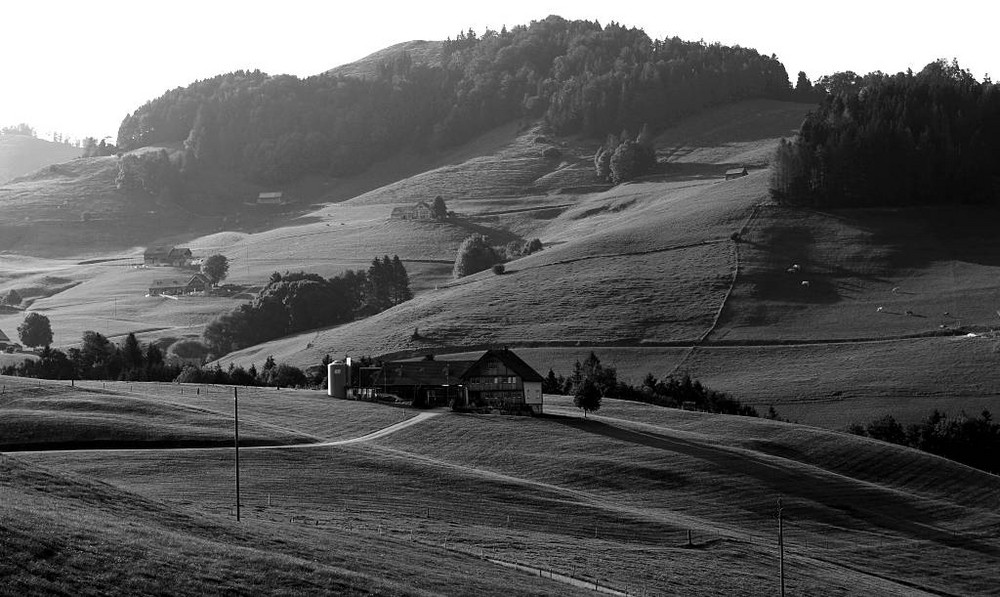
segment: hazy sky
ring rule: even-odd
[[[991,0],[953,0],[949,2],[879,0],[808,3],[803,0],[716,0],[619,2],[586,0],[415,1],[404,2],[352,0],[348,2],[285,0],[270,1],[174,0],[151,2],[108,0],[89,2],[54,0],[11,0],[0,3],[0,19],[4,24],[0,39],[0,125],[28,122],[48,139],[54,130],[73,137],[115,135],[123,116],[169,89],[240,68],[308,76],[357,59],[392,44],[413,39],[443,39],[471,27],[476,31],[528,23],[551,14],[642,28],[653,38],[673,37],[746,46],[780,58],[793,80],[800,69],[812,77],[850,69],[861,74],[876,70],[893,73],[910,68],[917,70],[936,58],[957,59],[978,78],[1000,74],[1000,54],[994,42],[998,12]]]

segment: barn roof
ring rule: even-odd
[[[279,199],[283,197],[283,192],[261,192],[258,197],[260,199]]]
[[[457,384],[473,361],[434,361],[423,360],[419,361],[397,361],[384,364],[380,371],[375,374],[372,380],[373,385],[400,386],[439,386]]]
[[[472,366],[467,369],[463,375],[463,378],[470,372],[478,368],[479,364],[488,358],[493,357],[497,358],[508,368],[519,376],[523,381],[532,382],[541,382],[545,379],[529,365],[513,352],[506,348],[501,350],[492,349],[485,352]]]
[[[747,173],[747,167],[744,167],[740,168],[730,169],[726,171],[726,175],[734,175],[743,174]]]
[[[11,342],[10,338],[1,330],[0,331],[0,342],[7,342],[7,343]]]

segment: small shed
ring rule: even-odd
[[[740,168],[732,169],[727,170],[725,174],[725,179],[729,180],[746,176],[749,174],[748,170],[745,166]]]
[[[257,204],[262,205],[284,205],[284,199],[283,192],[279,191],[277,192],[263,192],[258,195]]]

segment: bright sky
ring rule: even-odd
[[[130,0],[14,0],[0,5],[0,125],[28,122],[46,139],[55,131],[75,138],[115,136],[123,116],[169,89],[240,68],[308,76],[363,57],[389,45],[415,39],[445,39],[470,28],[481,34],[484,29],[530,23],[551,14],[642,28],[653,38],[673,37],[741,45],[779,56],[793,82],[799,69],[813,78],[847,69],[862,74],[875,70],[893,73],[910,68],[917,70],[936,58],[955,59],[978,78],[1000,75],[1000,53],[994,44],[998,9],[988,0],[915,1],[895,0],[844,0],[811,4],[801,0],[720,0],[616,2],[605,0],[396,1],[334,0],[174,0],[153,3]]]

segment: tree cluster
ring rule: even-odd
[[[286,75],[270,76],[259,71],[237,71],[171,90],[124,118],[116,143],[123,152],[152,144],[184,142],[184,170],[227,169],[262,184],[280,184],[313,172],[350,176],[399,149],[443,148],[459,144],[498,125],[518,119],[543,117],[559,135],[577,133],[599,138],[611,131],[638,130],[644,122],[656,129],[704,107],[751,97],[787,98],[791,91],[786,70],[774,56],[763,56],[753,49],[671,39],[651,40],[642,30],[585,21],[570,21],[554,16],[523,26],[476,35],[472,30],[444,43],[441,64],[417,64],[404,51],[382,62],[373,77],[359,78],[324,74],[304,79]]]
[[[37,131],[27,123],[20,123],[16,125],[0,127],[0,135],[16,135],[33,137],[37,137]]]
[[[304,272],[280,274],[274,273],[252,301],[209,322],[202,337],[217,357],[238,349],[302,331],[349,322],[357,317],[377,313],[412,298],[408,275],[398,256],[375,258],[369,270],[351,270],[330,279]]]
[[[575,399],[582,396],[592,398],[595,392],[600,396],[646,403],[667,407],[678,408],[689,405],[698,411],[749,416],[759,416],[755,409],[726,394],[706,387],[700,381],[692,379],[687,373],[681,376],[670,375],[660,380],[651,374],[647,375],[638,387],[618,379],[616,368],[602,365],[596,353],[592,352],[582,363],[577,361],[570,376],[557,375],[550,369],[542,384],[542,392],[549,394],[574,395]]]
[[[245,386],[294,387],[320,386],[323,377],[309,376],[299,368],[286,364],[277,364],[272,356],[268,356],[260,371],[252,364],[248,369],[231,363],[227,369],[223,369],[218,364],[210,368],[205,368],[188,365],[183,368],[174,380],[179,383],[189,383]]]
[[[118,160],[118,170],[115,180],[116,188],[120,190],[142,192],[155,196],[164,191],[175,191],[180,182],[178,167],[172,162],[166,150],[162,149],[158,151],[151,151],[140,154],[125,154]]]
[[[107,143],[106,139],[103,139],[98,142],[96,138],[92,137],[85,137],[82,142],[82,146],[83,152],[82,157],[86,158],[93,157],[98,157],[116,155],[118,150],[116,146],[112,143]]]
[[[609,135],[607,140],[597,151],[594,157],[595,173],[598,179],[618,184],[623,183],[650,172],[657,164],[653,139],[648,127],[644,125],[639,134],[634,139],[625,131],[619,136]]]
[[[994,204],[999,196],[1000,159],[1000,89],[988,80],[980,83],[954,62],[936,61],[920,71],[887,75],[876,72],[862,77],[850,72],[820,79],[818,86],[828,93],[818,110],[808,115],[795,139],[780,142],[773,162],[771,190],[774,197],[787,203],[813,206],[888,207],[941,204]]]
[[[132,332],[117,346],[100,333],[93,331],[84,331],[79,347],[72,347],[65,351],[44,346],[38,361],[25,361],[17,365],[4,368],[3,374],[49,379],[86,379],[140,381],[171,381],[177,376],[179,369],[165,364],[163,353],[154,342],[142,346]]]
[[[970,466],[996,474],[1000,474],[1000,424],[993,421],[991,413],[985,409],[978,417],[969,417],[963,412],[959,417],[951,418],[939,411],[935,410],[920,423],[904,426],[891,415],[885,415],[865,425],[854,423],[849,428],[849,432],[888,442],[908,446],[945,457]]]
[[[453,275],[456,279],[500,266],[505,262],[542,250],[543,244],[540,239],[536,238],[526,241],[510,241],[506,245],[492,246],[483,234],[474,234],[464,240],[457,251],[455,263],[453,269]]]

